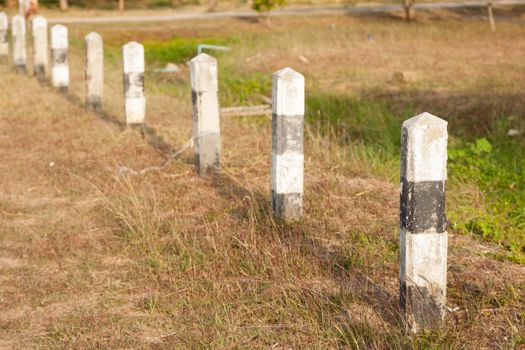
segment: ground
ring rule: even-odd
[[[462,222],[465,202],[482,206],[486,194],[475,184],[451,178],[448,207],[452,214],[449,246],[448,311],[444,328],[417,336],[404,334],[399,323],[398,292],[398,181],[397,134],[387,134],[375,124],[393,125],[394,130],[421,108],[450,120],[451,143],[471,134],[473,139],[494,132],[488,110],[521,119],[525,44],[522,22],[514,16],[498,23],[498,31],[493,35],[477,13],[435,12],[422,15],[417,23],[407,24],[397,19],[397,14],[363,17],[275,18],[270,28],[254,21],[226,20],[180,22],[175,24],[70,26],[71,90],[64,95],[28,76],[16,75],[8,66],[0,66],[0,147],[3,161],[0,165],[0,349],[80,349],[262,348],[402,348],[515,349],[525,347],[525,267],[506,259],[508,247],[480,239],[475,233],[455,230],[454,221]],[[271,121],[266,117],[222,117],[222,174],[214,178],[197,178],[193,165],[193,149],[187,146],[191,136],[191,96],[184,58],[178,62],[182,73],[162,77],[151,72],[164,61],[148,54],[147,93],[147,127],[130,129],[123,124],[120,46],[129,40],[145,42],[152,52],[175,37],[184,40],[216,39],[234,47],[232,52],[219,55],[222,105],[260,103],[271,89],[271,72],[289,65],[306,75],[309,117],[305,132],[305,217],[300,223],[285,224],[272,218],[270,206]],[[84,111],[83,36],[93,29],[102,34],[106,44],[104,113],[100,115]],[[352,117],[341,121],[330,120],[350,100]],[[394,72],[412,72],[416,82],[395,82]]]

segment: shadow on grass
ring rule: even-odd
[[[138,131],[150,146],[154,148],[163,154],[169,156],[174,152],[175,148],[169,143],[152,127],[146,124],[128,125],[115,116],[103,110],[97,111],[93,110],[89,110],[89,113],[95,115],[105,122],[115,125],[121,132],[129,128],[130,128]],[[62,91],[58,90],[59,93],[69,102],[85,109],[85,102],[76,95],[70,93],[66,90]],[[53,88],[47,83],[42,83],[48,87]]]
[[[380,316],[383,321],[399,328],[401,323],[398,295],[394,295],[384,289],[370,278],[356,266],[345,267],[347,258],[341,250],[328,247],[320,240],[315,238],[315,228],[308,226],[308,222],[289,222],[274,217],[270,196],[258,190],[248,187],[231,175],[222,173],[211,178],[219,194],[226,198],[242,204],[236,207],[230,214],[238,221],[250,221],[254,223],[257,234],[262,235],[267,235],[279,242],[294,247],[299,247],[300,251],[307,256],[313,257],[320,262],[322,267],[331,274],[333,280],[336,281],[343,293],[357,302],[365,304],[370,307]],[[349,329],[354,326],[349,319],[343,322]]]

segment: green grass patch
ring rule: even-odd
[[[261,96],[271,96],[272,82],[272,78],[271,74],[264,74],[259,72],[247,75],[243,75],[236,73],[230,68],[219,69],[219,85],[221,104],[227,106],[247,105],[261,103]]]
[[[509,250],[508,259],[525,264],[525,164],[525,147],[521,138],[507,136],[506,132],[510,127],[505,118],[495,118],[485,137],[464,141],[464,134],[468,132],[468,125],[461,125],[460,117],[452,121],[462,126],[450,130],[449,155],[449,174],[448,191],[454,194],[467,184],[476,188],[482,194],[482,198],[459,198],[455,195],[449,196],[447,214],[453,225],[453,229],[460,233],[473,233],[479,236],[499,243]],[[307,97],[306,122],[317,126],[322,133],[333,133],[343,147],[354,148],[350,156],[359,157],[364,153],[368,156],[364,158],[374,170],[391,178],[395,178],[399,172],[399,166],[392,166],[399,163],[400,129],[403,121],[416,114],[411,108],[394,115],[385,102],[379,101],[355,99],[349,96],[337,96],[320,94]]]
[[[176,37],[166,41],[143,41],[146,61],[150,64],[164,64],[169,62],[180,63],[184,63],[197,55],[198,44],[203,44],[227,46],[231,41],[223,38],[192,38]]]
[[[480,138],[473,142],[464,144],[449,151],[449,170],[450,178],[458,184],[465,183],[475,183],[484,194],[483,203],[472,203],[456,209],[451,215],[455,222],[455,229],[461,232],[472,232],[485,238],[499,242],[511,251],[510,259],[518,262],[525,263],[525,204],[525,165],[522,158],[517,156],[522,152],[517,142],[513,148],[510,143],[492,145],[486,138]]]

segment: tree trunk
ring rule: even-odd
[[[123,13],[125,9],[125,0],[118,0],[118,8],[119,12]]]
[[[215,10],[218,4],[218,0],[208,0],[208,12],[211,12]]]
[[[405,11],[405,17],[406,21],[411,22],[414,16],[414,12],[413,8],[414,0],[403,0],[403,3]]]
[[[489,23],[492,31],[494,32],[496,31],[496,27],[493,12],[493,4],[492,0],[488,0],[488,2],[487,6]]]
[[[61,11],[67,11],[68,9],[68,0],[59,0],[59,6]]]

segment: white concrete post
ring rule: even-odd
[[[193,113],[193,134],[195,146],[195,165],[197,174],[203,176],[210,172],[218,173],[220,170],[220,153],[221,149],[219,112],[218,87],[217,60],[211,56],[203,53],[195,57],[190,61]]]
[[[288,220],[301,220],[303,209],[304,146],[304,136],[303,132],[304,124],[305,96],[305,83],[303,75],[290,68],[285,68],[273,73],[272,103],[273,107],[272,120],[272,206],[276,217]]]
[[[51,45],[52,67],[52,86],[62,91],[67,91],[69,87],[69,78],[68,55],[68,30],[65,26],[58,24],[52,26],[51,31]]]
[[[47,73],[48,69],[48,25],[47,20],[41,16],[37,16],[32,19],[33,54],[33,73],[37,78],[41,79],[45,77]]]
[[[102,111],[103,83],[104,85],[103,56],[103,41],[101,36],[97,32],[90,32],[85,38],[86,65],[85,66],[86,94],[86,108],[98,112]]]
[[[26,0],[18,0],[19,10],[19,14],[20,16],[24,16],[25,15],[26,7]]]
[[[414,333],[426,328],[438,327],[444,317],[446,304],[447,240],[445,209],[445,185],[447,174],[447,122],[429,113],[423,113],[404,122],[402,126],[401,155],[400,214],[400,300],[402,314],[407,330]]]
[[[15,68],[18,73],[27,73],[27,62],[26,39],[26,23],[24,17],[19,15],[15,15],[12,19],[12,31],[13,53],[13,61]]]
[[[0,63],[7,63],[8,61],[9,51],[8,30],[9,22],[7,14],[4,12],[0,12]]]
[[[144,73],[145,69],[144,58],[144,47],[139,43],[132,41],[122,47],[124,83],[125,103],[125,115],[127,124],[144,124],[145,112],[146,103],[144,93]]]

